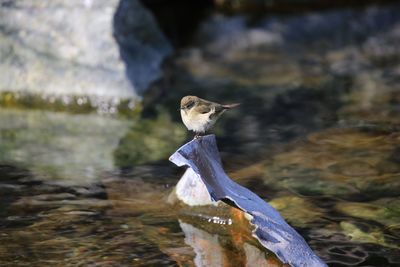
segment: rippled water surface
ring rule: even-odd
[[[177,110],[180,97],[190,93],[221,102],[242,102],[241,107],[226,114],[214,129],[225,167],[231,178],[254,191],[280,211],[285,218],[307,241],[316,253],[331,266],[400,266],[400,114],[400,21],[395,15],[399,8],[395,6],[354,10],[342,10],[295,16],[272,16],[249,25],[244,17],[212,16],[201,25],[196,43],[174,55],[166,80],[153,86],[144,100],[143,118],[132,119],[114,114],[107,115],[92,113],[56,112],[46,109],[2,107],[0,111],[0,251],[0,266],[189,266],[283,266],[274,255],[262,248],[252,236],[248,224],[241,213],[224,205],[191,209],[173,201],[173,188],[183,171],[173,166],[167,159],[178,147],[191,138],[182,125]]]

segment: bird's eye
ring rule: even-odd
[[[185,108],[189,109],[194,106],[195,102],[193,101],[189,103],[188,103]]]

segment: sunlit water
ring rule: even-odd
[[[166,96],[155,86],[144,112],[146,119],[129,119],[113,114],[78,114],[41,110],[2,108],[0,112],[0,250],[0,266],[283,266],[276,258],[257,243],[240,213],[225,206],[190,209],[178,204],[170,204],[171,193],[182,172],[167,161],[169,155],[192,136],[182,127],[176,110],[180,96],[189,93],[225,102],[242,102],[241,108],[226,114],[216,127],[215,132],[226,170],[232,178],[255,192],[278,209],[288,222],[301,233],[316,253],[331,266],[398,266],[400,262],[400,113],[400,59],[396,55],[400,38],[400,23],[391,17],[391,11],[373,8],[361,13],[360,25],[372,18],[388,17],[381,31],[374,28],[374,18],[367,28],[341,29],[330,33],[335,41],[319,50],[323,38],[304,33],[277,36],[276,28],[304,23],[302,17],[260,21],[259,31],[243,26],[241,18],[213,18],[203,25],[203,31],[215,24],[233,29],[227,40],[223,35],[182,51],[175,58]],[[232,45],[232,36],[252,36],[249,42]],[[318,16],[304,16],[309,23],[318,22]],[[314,48],[298,36],[311,38]],[[343,13],[327,13],[332,20]],[[300,43],[293,46],[288,40]]]

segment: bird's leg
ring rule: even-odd
[[[204,132],[195,132],[195,134],[194,139],[198,139],[199,138],[206,133]]]
[[[197,139],[200,138],[200,137],[205,135],[206,133],[206,131],[201,131],[203,132],[195,132],[195,135],[193,139]]]

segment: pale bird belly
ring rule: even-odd
[[[203,133],[209,129],[212,125],[214,125],[215,121],[209,119],[211,113],[199,114],[194,115],[191,111],[187,114],[182,110],[181,109],[181,114],[182,120],[186,127],[190,130],[195,131],[193,132]]]

